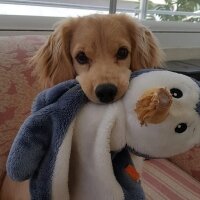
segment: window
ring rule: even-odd
[[[146,20],[167,21],[172,21],[191,22],[200,22],[200,1],[198,0],[161,0],[156,3],[152,1],[148,1],[147,8]]]
[[[20,0],[0,0],[0,15],[14,15],[37,16],[64,17],[69,16],[78,16],[86,15],[94,13],[106,13],[125,12],[129,14],[142,20],[165,21],[197,22],[200,22],[200,0],[109,0],[83,0],[85,1],[79,0]]]
[[[171,21],[192,22],[200,22],[200,1],[198,0],[139,0],[121,0],[117,1],[117,5],[118,11],[127,12],[130,14],[143,20],[164,21]],[[124,2],[123,4],[121,3]]]
[[[81,16],[96,13],[108,13],[109,7],[109,1],[104,0],[103,2],[102,0],[96,1],[88,0],[84,1],[78,0],[59,0],[55,1],[51,0],[43,0],[39,1],[35,0],[11,0],[9,1],[5,0],[1,0],[0,3],[0,14],[5,15],[15,15],[36,16],[57,17],[79,16]]]

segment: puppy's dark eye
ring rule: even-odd
[[[76,55],[76,59],[79,64],[88,64],[89,63],[89,59],[84,52],[80,51],[82,52],[80,52]]]
[[[170,88],[170,92],[174,98],[181,98],[183,95],[182,91],[176,88],[172,88],[171,90]]]
[[[187,128],[187,124],[185,123],[181,123],[177,125],[175,129],[175,132],[178,133],[183,133]]]
[[[127,48],[124,47],[120,47],[122,48],[119,48],[116,55],[117,59],[122,60],[127,58],[128,54],[129,53]]]

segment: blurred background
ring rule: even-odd
[[[94,13],[109,13],[110,0],[94,0],[96,1],[88,0],[55,0],[57,1],[49,0],[0,0],[0,15],[18,15],[41,16],[63,17],[70,16],[80,16],[89,14]],[[116,12],[124,12],[143,20],[166,21],[200,22],[200,0],[117,0]]]

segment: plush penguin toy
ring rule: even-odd
[[[134,72],[131,76],[129,89],[123,98],[114,103],[107,105],[97,105],[89,102],[81,89],[79,84],[75,81],[64,82],[52,88],[41,93],[37,98],[34,104],[32,114],[23,124],[12,146],[7,163],[7,168],[8,174],[12,179],[20,181],[30,179],[30,185],[31,199],[36,200],[40,199],[45,200],[107,200],[132,200],[145,199],[144,194],[139,181],[139,175],[135,172],[132,160],[132,155],[135,154],[147,157],[155,157],[160,158],[172,156],[188,150],[194,146],[200,144],[200,105],[199,100],[200,94],[200,90],[198,82],[184,75],[162,70],[141,70],[143,71]]]

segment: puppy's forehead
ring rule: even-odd
[[[126,28],[126,24],[116,18],[109,17],[103,16],[97,16],[99,17],[95,17],[81,18],[73,34],[73,42],[78,42],[82,43],[89,42],[94,42],[94,41],[102,43],[109,43],[126,40],[126,41],[130,42],[130,36],[127,26]]]

